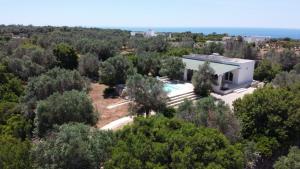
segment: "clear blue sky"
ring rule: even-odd
[[[75,26],[110,27],[256,27],[279,28],[300,28],[300,0],[0,0],[0,24],[8,24],[59,25]]]

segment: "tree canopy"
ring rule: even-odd
[[[273,167],[276,169],[296,169],[300,168],[300,149],[297,147],[291,147],[287,156],[283,156],[278,159],[275,163]]]
[[[64,43],[60,43],[54,48],[53,52],[56,57],[60,67],[68,69],[76,69],[78,65],[78,55],[77,55],[75,50],[69,45]]]
[[[43,74],[37,77],[32,78],[28,83],[25,93],[25,95],[24,100],[28,102],[29,101],[35,101],[45,99],[52,94],[56,92],[58,92],[63,93],[64,91],[77,90],[84,90],[88,88],[88,85],[84,78],[80,75],[78,71],[74,70],[73,71],[64,69],[56,68],[54,68]]]
[[[101,131],[79,123],[69,123],[56,128],[54,133],[50,136],[40,140],[34,146],[32,150],[32,154],[34,163],[34,168],[39,169],[43,169],[47,168],[52,169],[57,169],[61,168],[66,169],[100,169],[104,162],[110,157],[110,153],[111,147],[114,143],[114,137],[112,132],[108,131]]]
[[[275,88],[268,86],[261,89],[257,89],[254,93],[250,95],[246,95],[243,99],[239,99],[234,102],[234,112],[238,117],[241,121],[241,134],[244,139],[252,140],[257,143],[256,147],[258,152],[262,154],[265,157],[269,157],[278,155],[283,150],[292,145],[299,143],[300,137],[299,138],[300,128],[300,118],[299,110],[300,108],[299,95],[282,88]]]
[[[225,137],[214,129],[202,128],[198,128],[190,123],[185,123],[176,119],[170,119],[159,117],[152,117],[147,119],[143,118],[136,119],[133,125],[127,127],[117,133],[117,142],[112,151],[112,158],[105,163],[105,168],[109,169],[118,168],[144,169],[157,168],[203,168],[207,169],[211,168],[230,169],[242,169],[244,164],[243,154],[238,145],[231,145]]]
[[[176,117],[192,123],[199,127],[201,126],[204,127],[214,128],[220,131],[232,141],[237,141],[239,134],[239,125],[238,121],[232,113],[228,105],[227,105],[222,101],[216,100],[211,97],[206,97],[208,98],[203,98],[199,100],[194,103],[191,101],[186,100],[181,104],[179,106],[177,112]]]
[[[79,60],[79,64],[78,69],[81,75],[86,76],[92,79],[97,80],[98,80],[98,78],[99,74],[98,74],[100,63],[98,59],[95,55],[89,53],[89,54],[84,55],[80,56]]]
[[[135,102],[134,108],[139,110],[135,110],[138,112],[146,113],[146,115],[149,115],[150,111],[153,110],[157,111],[161,110],[165,108],[167,99],[167,95],[165,91],[163,89],[163,83],[154,78],[150,77],[143,76],[139,74],[135,74],[135,75],[129,77],[126,83],[127,88],[126,90],[128,95],[131,100]]]
[[[280,65],[276,64],[277,63],[272,63],[272,62],[266,59],[264,59],[259,63],[257,68],[255,69],[254,74],[254,79],[261,81],[265,81],[269,82],[273,79],[275,78],[276,74],[278,74],[281,70],[281,69]]]
[[[196,93],[202,96],[208,96],[212,88],[212,85],[215,84],[216,84],[216,82],[214,78],[214,74],[215,74],[213,69],[209,66],[209,62],[205,62],[204,64],[199,66],[199,70],[194,72],[192,79],[192,84],[194,85],[194,89],[195,93]]]
[[[144,53],[139,53],[137,56],[137,63],[136,68],[137,66],[137,72],[140,74],[144,75],[148,75],[157,76],[159,73],[160,66],[161,64],[160,59],[158,53],[148,52],[142,52]]]
[[[99,70],[99,76],[100,82],[105,84],[111,86],[118,84],[125,84],[127,77],[129,74],[133,73],[133,70],[131,62],[128,61],[125,57],[121,56],[114,56],[116,57],[112,57],[103,62],[101,62]]]
[[[168,76],[170,79],[175,80],[181,80],[183,77],[184,70],[185,66],[181,58],[175,57],[166,57],[162,62],[161,68],[160,71],[160,75],[164,76]]]
[[[0,153],[0,168],[3,169],[21,169],[19,168],[26,169],[31,169],[31,167],[30,150],[31,146],[29,141],[22,141],[18,139],[11,136],[5,135],[0,135],[0,146],[1,144]]]
[[[40,136],[44,136],[48,130],[52,129],[53,125],[61,125],[65,123],[72,122],[82,122],[82,123],[94,125],[97,119],[98,115],[94,110],[93,106],[90,99],[88,97],[85,92],[81,92],[74,90],[70,91],[66,91],[63,94],[55,93],[46,99],[38,102],[35,121],[36,127],[36,133]]]

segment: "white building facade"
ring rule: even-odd
[[[231,92],[239,88],[250,86],[253,81],[255,62],[254,60],[241,59],[237,58],[228,58],[223,56],[217,55],[197,55],[191,54],[193,55],[185,55],[182,59],[186,66],[184,74],[184,81],[190,81],[192,76],[193,72],[198,70],[200,65],[204,64],[205,62],[209,62],[211,67],[214,69],[215,73],[214,77],[218,85],[213,85],[214,91],[221,94],[226,94]]]

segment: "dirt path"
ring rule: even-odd
[[[108,124],[113,121],[117,120],[127,115],[128,115],[128,104],[122,104],[118,106],[111,106],[120,103],[122,103],[126,100],[119,98],[104,98],[103,95],[104,90],[108,87],[105,85],[96,83],[92,83],[91,86],[91,90],[89,94],[92,100],[94,106],[100,114],[100,118],[96,125],[99,129],[100,128]],[[109,108],[112,107],[114,108]]]

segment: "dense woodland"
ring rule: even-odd
[[[290,39],[273,39],[267,42],[258,44],[249,44],[241,37],[231,38],[221,43],[226,34],[174,33],[172,37],[161,35],[154,37],[131,37],[130,32],[121,30],[74,27],[44,27],[13,25],[7,26],[0,24],[0,169],[90,169],[110,168],[131,169],[166,169],[170,168],[191,169],[195,168],[216,169],[266,169],[270,168],[281,169],[300,169],[300,70],[299,41]],[[203,97],[196,102],[186,101],[176,109],[166,107],[167,96],[162,88],[163,84],[157,80],[155,76],[168,76],[176,81],[181,79],[184,67],[180,57],[190,53],[208,54],[217,53],[230,57],[236,57],[256,60],[255,79],[266,83],[265,87],[258,89],[254,93],[236,101],[232,110],[224,102],[216,100],[209,95],[213,72],[208,63],[201,67],[192,80],[196,93]],[[113,92],[116,85],[126,84],[129,98],[135,102],[130,107],[131,112],[138,115],[133,124],[115,132],[98,130],[94,127],[101,112],[96,112],[88,95],[91,83],[102,83],[110,87],[107,92]],[[149,116],[151,111],[157,112],[156,116]]]

